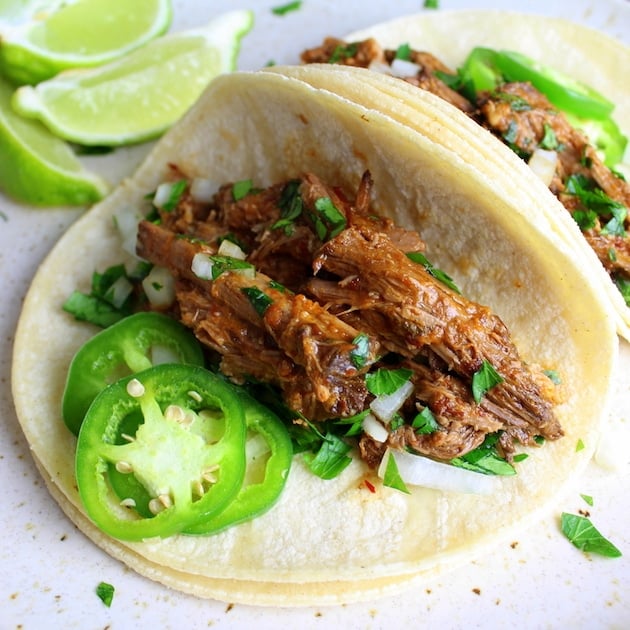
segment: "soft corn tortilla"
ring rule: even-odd
[[[588,84],[615,103],[613,117],[626,136],[630,136],[630,84],[619,69],[630,67],[630,48],[604,33],[563,19],[513,12],[486,10],[426,12],[382,23],[344,36],[345,41],[360,41],[372,36],[385,48],[394,49],[405,42],[415,49],[433,53],[454,71],[476,45],[518,51]],[[378,77],[364,70],[333,65],[334,70],[324,83],[332,90],[366,105],[382,109],[401,123],[419,131],[436,142],[457,151],[463,159],[474,165],[506,191],[512,190],[521,197],[520,211],[529,215],[532,221],[547,221],[547,226],[574,251],[574,257],[590,267],[590,273],[602,283],[617,321],[617,333],[630,342],[630,309],[568,212],[543,183],[529,173],[526,164],[490,133],[483,132],[464,114],[446,102],[393,77]],[[313,83],[306,68],[269,68]],[[452,132],[445,135],[441,124],[433,124],[434,116]],[[630,164],[625,164],[626,175],[630,175]]]
[[[87,213],[66,233],[39,269],[27,296],[15,340],[13,386],[16,409],[36,461],[53,496],[77,526],[99,546],[141,574],[187,593],[239,603],[280,606],[332,604],[362,600],[387,594],[483,552],[541,515],[589,460],[606,406],[617,347],[614,324],[599,285],[573,258],[564,243],[517,212],[510,197],[457,154],[383,114],[295,79],[263,72],[230,74],[217,79],[183,120],[162,139],[133,177],[123,183],[110,197]],[[60,410],[66,372],[72,356],[94,330],[63,312],[61,306],[73,289],[89,290],[91,273],[126,259],[111,217],[119,208],[133,208],[164,179],[170,163],[178,166],[188,177],[209,177],[219,183],[249,178],[262,186],[310,171],[352,193],[366,168],[374,175],[374,210],[387,213],[401,223],[416,226],[430,242],[428,255],[457,281],[466,294],[493,307],[511,329],[524,358],[560,372],[567,399],[557,410],[567,436],[533,451],[514,478],[497,479],[497,491],[485,497],[414,488],[410,496],[382,486],[358,460],[333,481],[324,481],[310,474],[296,455],[285,491],[270,513],[211,537],[180,536],[129,544],[105,537],[86,517],[75,486],[73,467],[74,438],[62,422]],[[368,477],[377,487],[373,494],[363,481]],[[579,438],[587,447],[576,453]]]

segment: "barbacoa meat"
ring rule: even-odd
[[[377,442],[366,433],[358,440],[359,452],[370,465],[376,465],[386,446],[405,448],[445,461],[462,455],[479,446],[489,434],[500,433],[500,446],[508,459],[516,442],[532,445],[538,436],[554,440],[563,434],[553,410],[554,392],[550,379],[522,362],[503,322],[487,308],[470,301],[435,278],[425,267],[405,254],[424,251],[425,245],[418,233],[395,225],[392,220],[375,214],[370,207],[371,175],[366,172],[353,198],[308,172],[303,177],[249,193],[235,202],[232,185],[222,186],[210,204],[194,201],[187,188],[173,211],[160,211],[160,221],[145,220],[139,224],[137,251],[142,258],[168,268],[175,279],[175,303],[169,308],[219,360],[220,371],[236,382],[265,382],[279,389],[285,404],[299,417],[315,422],[352,417],[364,411],[375,397],[366,387],[366,374],[374,370],[401,367],[410,370],[414,390],[400,411],[405,422],[390,429],[387,441]],[[192,269],[198,256],[220,261],[220,241],[237,235],[249,266],[241,270],[229,267],[208,277]],[[489,390],[479,403],[473,400],[470,381],[485,361],[493,365],[504,381]],[[431,434],[417,434],[409,420],[425,408],[431,409],[439,428]]]
[[[492,92],[481,92],[473,103],[442,79],[448,76],[453,79],[456,86],[457,72],[449,68],[428,52],[410,50],[408,59],[418,66],[417,71],[399,78],[411,84],[436,94],[467,114],[518,153],[523,159],[528,160],[537,147],[557,152],[556,170],[549,187],[576,220],[587,240],[614,281],[620,286],[630,283],[630,184],[606,166],[584,133],[570,124],[565,115],[558,111],[541,92],[528,83],[504,83]],[[301,59],[303,63],[332,63],[376,69],[383,64],[392,64],[397,51],[383,48],[372,38],[358,42],[346,42],[340,39],[326,38],[321,45],[302,52]],[[573,191],[569,183],[576,176],[583,177],[588,184],[611,200],[610,209],[600,203],[594,216],[590,212],[588,222],[582,218],[590,209],[582,197]]]

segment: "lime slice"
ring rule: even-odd
[[[10,0],[0,10],[0,69],[5,76],[17,84],[33,84],[51,77],[64,69],[100,65],[123,55],[165,32],[171,23],[172,13],[170,0],[77,0],[70,2],[31,0],[26,4]]]
[[[60,137],[80,144],[113,146],[134,143],[157,137],[175,122],[193,104],[210,81],[218,75],[234,69],[242,38],[253,26],[253,12],[243,10],[226,13],[216,18],[205,27],[164,36],[118,60],[95,69],[70,71],[35,86],[22,86],[16,91],[13,101],[14,109],[23,115],[40,119],[54,133]]]
[[[0,190],[19,201],[36,205],[87,205],[103,197],[107,190],[107,186],[104,181],[84,170],[68,145],[51,134],[40,122],[25,119],[14,113],[10,105],[13,88],[4,81],[0,80],[0,165]]]

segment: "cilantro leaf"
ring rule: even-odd
[[[574,546],[586,552],[591,552],[604,556],[613,558],[622,556],[621,551],[616,547],[599,532],[588,518],[578,515],[566,513],[562,513],[561,518],[561,529],[563,533]]]
[[[108,583],[104,582],[100,582],[96,588],[96,594],[107,607],[110,607],[112,603],[115,590],[114,586]]]
[[[297,1],[290,2],[286,4],[277,6],[272,8],[271,10],[274,15],[283,16],[290,12],[295,11],[301,8],[302,2],[299,0],[295,0]]]
[[[393,393],[399,389],[404,383],[408,381],[412,374],[411,370],[406,368],[394,369],[382,368],[374,372],[367,374],[365,380],[368,391],[376,396],[388,395]]]
[[[323,479],[331,479],[337,476],[351,463],[351,459],[347,454],[352,448],[339,437],[329,432],[328,431],[317,453],[304,453],[304,459],[311,471],[316,475]]]
[[[409,252],[405,255],[412,261],[422,265],[428,273],[454,291],[459,294],[460,290],[459,289],[451,277],[443,271],[433,266],[433,264],[420,252]]]
[[[363,368],[367,363],[369,356],[369,336],[365,333],[360,333],[354,338],[352,342],[356,347],[350,352],[350,358],[353,365],[358,369]]]
[[[410,60],[411,56],[411,48],[408,43],[404,43],[399,45],[395,53],[395,58],[403,60]]]
[[[416,431],[416,433],[425,434],[430,434],[439,430],[439,425],[433,414],[429,408],[425,407],[421,412],[416,415],[412,422],[412,426]]]
[[[400,491],[407,494],[411,494],[399,473],[397,464],[394,457],[390,451],[387,455],[388,459],[383,479],[383,485]]]
[[[232,186],[232,194],[234,201],[239,201],[250,193],[253,189],[253,184],[251,178],[246,180],[235,182]]]
[[[473,374],[472,381],[472,391],[473,397],[476,403],[479,404],[483,396],[493,387],[503,382],[504,380],[491,364],[491,363],[484,359],[481,368]]]
[[[267,309],[273,302],[271,298],[261,290],[256,287],[244,287],[240,289],[247,297],[253,307],[259,316],[263,317]]]

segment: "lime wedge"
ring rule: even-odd
[[[0,79],[0,190],[19,201],[35,205],[87,205],[102,198],[107,191],[107,186],[102,179],[85,171],[68,145],[51,134],[40,122],[25,119],[14,113],[10,105],[13,87]]]
[[[175,122],[193,104],[210,81],[218,75],[234,69],[242,38],[253,26],[253,13],[243,10],[222,14],[205,27],[164,36],[118,60],[97,68],[86,70],[68,71],[35,86],[22,86],[15,93],[13,105],[18,113],[41,120],[52,132],[60,137],[80,144],[113,146],[134,143],[157,137]]]
[[[99,65],[115,59],[144,44],[167,30],[171,23],[172,13],[170,0],[76,0],[69,2],[31,0],[27,3],[10,0],[5,4],[0,2],[0,71],[13,82],[19,84],[33,84],[51,77],[64,69]]]

